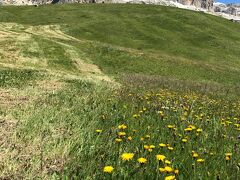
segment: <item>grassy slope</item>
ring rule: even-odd
[[[124,5],[68,5],[64,6],[44,6],[36,8],[32,7],[16,7],[7,7],[1,8],[0,17],[0,21],[5,22],[14,22],[32,25],[60,24],[64,26],[66,32],[76,38],[93,41],[82,46],[76,45],[85,51],[94,63],[98,65],[104,72],[112,74],[121,73],[139,73],[164,76],[187,80],[215,82],[220,83],[237,85],[239,81],[240,55],[240,38],[239,25],[217,17],[175,8],[170,8],[159,6],[148,6],[136,5],[132,6]]]
[[[13,56],[3,54],[0,58],[0,91],[1,95],[0,118],[2,125],[0,130],[2,157],[0,161],[0,177],[13,179],[26,178],[50,178],[75,175],[81,178],[103,178],[102,167],[107,163],[115,163],[117,172],[114,177],[122,178],[128,176],[124,171],[117,171],[117,159],[120,152],[114,145],[114,138],[112,128],[122,123],[129,123],[128,120],[143,107],[149,106],[149,113],[143,116],[146,120],[140,126],[144,127],[153,126],[164,127],[169,123],[178,123],[183,109],[175,114],[169,114],[172,118],[170,122],[166,121],[163,126],[157,122],[158,116],[155,112],[169,101],[173,107],[175,102],[180,102],[186,105],[192,103],[191,92],[188,99],[183,94],[163,98],[160,104],[154,104],[156,100],[151,101],[152,108],[146,101],[142,101],[138,94],[129,97],[128,93],[121,89],[116,92],[109,86],[115,86],[114,82],[109,85],[97,80],[93,82],[85,79],[89,77],[96,79],[99,75],[97,70],[87,73],[77,66],[75,61],[79,60],[80,65],[91,69],[97,67],[88,65],[94,62],[107,76],[113,76],[128,87],[130,82],[136,86],[131,91],[137,92],[136,88],[139,84],[150,90],[153,86],[157,92],[159,87],[186,88],[190,91],[206,87],[202,82],[208,82],[210,91],[214,93],[216,87],[221,87],[231,88],[238,92],[240,79],[240,39],[239,24],[235,24],[223,19],[195,12],[160,6],[126,5],[97,5],[77,5],[26,7],[0,7],[0,23],[17,23],[21,25],[14,27],[12,31],[26,34],[25,29],[31,26],[42,26],[52,24],[61,25],[61,29],[70,35],[80,40],[55,38],[43,33],[39,35],[42,29],[34,30],[39,34],[31,34],[30,38],[19,42],[14,38],[4,41],[0,41],[0,50],[22,56],[19,60]],[[199,174],[204,173],[201,177],[206,179],[206,172],[212,171],[211,177],[235,178],[237,173],[236,160],[231,162],[232,167],[222,162],[215,167],[219,159],[213,159],[206,168],[193,170],[189,157],[181,151],[177,151],[176,162],[175,166],[179,168],[183,179],[197,179]],[[202,139],[201,148],[207,141],[214,151],[218,151],[220,145],[222,149],[222,155],[226,151],[233,151],[235,139],[222,140],[218,145],[214,144],[215,139],[221,139],[226,130],[214,121],[207,123],[199,121],[196,126],[206,128],[208,139]],[[227,109],[233,109],[225,114],[232,117],[239,115],[236,105],[220,100],[214,105],[205,105],[215,101],[201,96],[194,107],[198,114],[198,108],[204,107],[204,113],[214,119],[220,118],[219,114]],[[156,178],[155,167],[149,167],[151,173],[145,174],[141,171],[131,172],[134,178],[143,177],[150,179]],[[163,138],[173,136],[165,129],[160,136],[160,141],[175,141]],[[104,136],[98,136],[94,133],[97,128],[105,129]],[[157,131],[153,130],[142,129],[143,134],[151,133],[156,137]],[[181,130],[189,123],[194,122],[191,118],[189,122],[178,124]],[[134,150],[130,143],[119,149]],[[197,145],[194,143],[186,148],[186,152]],[[229,137],[237,136],[235,131],[230,131]],[[159,140],[152,139],[149,143],[158,144]],[[130,124],[133,127],[141,129],[137,123]],[[210,132],[213,126],[217,129]],[[139,133],[135,138],[141,138]],[[81,64],[82,61],[89,64]],[[146,98],[144,94],[142,99]]]

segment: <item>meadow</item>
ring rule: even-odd
[[[169,7],[146,5],[99,4],[85,5],[74,4],[70,5],[47,5],[36,7],[0,7],[0,179],[170,179],[240,179],[240,73],[240,25],[221,18],[196,12]]]

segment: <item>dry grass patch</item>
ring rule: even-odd
[[[18,95],[13,95],[11,91],[9,90],[4,89],[0,89],[0,107],[10,108],[17,105],[22,105],[28,103],[28,102],[30,98],[26,95],[22,95],[16,96]]]

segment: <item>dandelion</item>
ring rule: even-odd
[[[165,169],[166,172],[170,173],[174,171],[174,169],[169,166],[166,166]]]
[[[106,166],[103,168],[103,172],[108,173],[112,173],[114,169],[112,166]]]
[[[196,130],[198,133],[201,133],[203,130],[199,128]]]
[[[228,161],[231,159],[232,153],[225,153],[225,159]]]
[[[202,159],[197,159],[198,164],[199,163],[202,163],[206,160]]]
[[[190,132],[195,129],[197,128],[193,125],[189,125],[188,127],[184,129],[184,131],[189,132]]]
[[[122,139],[118,138],[116,138],[115,141],[118,142],[122,142]]]
[[[159,146],[162,147],[166,147],[166,144],[162,143],[160,143]]]
[[[232,156],[232,153],[225,153],[225,156]]]
[[[154,149],[156,147],[154,145],[150,145],[149,147],[150,149]]]
[[[119,129],[123,129],[123,130],[127,128],[128,127],[124,124],[122,124],[118,126]]]
[[[159,168],[159,171],[163,173],[164,171],[165,173],[165,168]]]
[[[186,143],[188,140],[184,138],[183,140],[182,138],[182,142]]]
[[[165,160],[166,165],[167,164],[171,164],[172,163],[168,160]]]
[[[147,163],[147,159],[146,159],[142,157],[140,158],[138,158],[138,162],[141,164],[143,164]]]
[[[132,137],[130,136],[127,138],[130,142],[132,139]]]
[[[144,149],[147,150],[150,148],[148,145],[144,145]]]
[[[126,132],[118,132],[118,136],[125,136],[126,134]]]
[[[169,125],[167,127],[170,129],[172,129],[176,126],[173,125]]]
[[[184,131],[189,132],[193,130],[192,128],[188,127],[189,128],[185,128]]]
[[[187,126],[193,130],[197,128],[193,125],[192,125]]]
[[[174,172],[175,174],[179,174],[179,170],[177,169],[175,169]]]
[[[226,156],[225,158],[227,162],[228,161],[231,159],[230,156]]]
[[[157,160],[162,161],[163,162],[166,158],[166,156],[159,154],[160,155],[156,155]]]
[[[164,112],[162,111],[158,111],[158,113],[162,116],[164,116]]]
[[[97,133],[101,133],[103,131],[99,129],[96,130]]]
[[[122,160],[127,161],[131,160],[132,158],[133,160],[134,154],[132,153],[123,153],[121,156]]]
[[[167,148],[172,151],[174,148],[170,146]]]
[[[196,152],[192,151],[192,155],[195,159],[196,158],[199,156]]]
[[[175,178],[175,176],[173,175],[171,175],[166,177],[165,176],[164,180],[174,180]]]
[[[135,114],[134,113],[133,118],[137,118],[140,117],[140,114]]]

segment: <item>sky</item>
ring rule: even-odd
[[[240,3],[240,0],[216,0],[214,1],[225,3]]]

